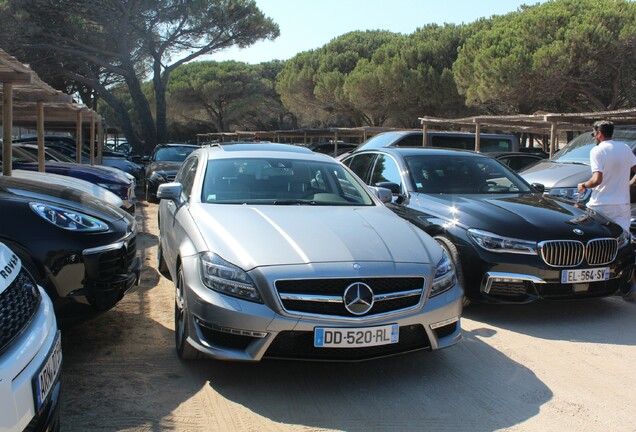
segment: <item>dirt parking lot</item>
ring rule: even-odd
[[[464,340],[450,349],[434,352],[423,352],[359,363],[329,363],[266,361],[256,364],[228,363],[206,360],[185,363],[179,360],[174,349],[173,284],[156,271],[157,206],[140,201],[137,212],[140,234],[138,245],[144,260],[141,285],[109,312],[63,332],[63,364],[61,408],[62,431],[456,431],[636,431],[636,303],[628,303],[617,297],[574,302],[553,302],[508,306],[472,305],[465,310],[462,322]]]

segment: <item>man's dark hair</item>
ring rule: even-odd
[[[598,121],[594,123],[593,127],[595,131],[599,131],[600,130],[604,137],[608,139],[611,139],[613,135],[614,127],[614,126],[613,122],[606,120],[601,120],[603,121]]]

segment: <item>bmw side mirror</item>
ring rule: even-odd
[[[544,193],[545,191],[545,187],[543,184],[537,183],[532,183],[532,186],[540,193]]]

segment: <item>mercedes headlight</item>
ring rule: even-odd
[[[436,267],[434,279],[431,290],[430,297],[433,297],[451,289],[457,283],[455,268],[450,258],[444,249],[442,258]]]
[[[576,202],[586,202],[589,198],[591,194],[591,190],[587,189],[581,194],[576,187],[571,188],[553,188],[549,191],[549,195],[561,198],[569,201]]]
[[[94,217],[72,210],[43,203],[33,202],[28,203],[34,212],[54,225],[60,228],[71,231],[92,232],[105,231],[109,229],[107,224]]]
[[[470,238],[478,245],[482,248],[490,252],[499,253],[510,253],[532,255],[537,255],[537,246],[536,242],[529,241],[505,237],[485,231],[470,228],[468,231]]]
[[[263,303],[262,299],[256,287],[250,277],[245,271],[223,259],[214,253],[204,252],[199,255],[201,268],[202,282],[209,288],[221,293],[251,301]]]

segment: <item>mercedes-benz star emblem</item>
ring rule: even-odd
[[[351,313],[355,315],[362,315],[368,312],[372,308],[374,301],[374,295],[372,289],[366,284],[359,281],[348,286],[345,290],[343,298],[345,308]]]

